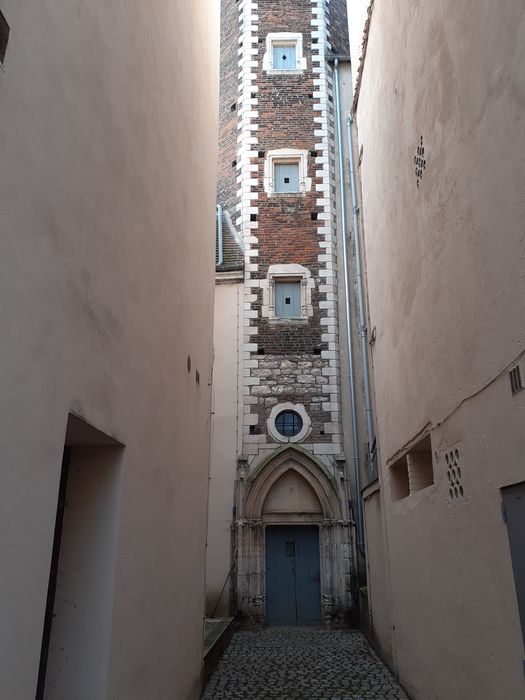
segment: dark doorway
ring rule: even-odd
[[[503,504],[510,548],[519,611],[523,638],[525,644],[525,549],[524,544],[525,522],[525,481],[521,483],[502,489]]]
[[[58,497],[36,696],[36,700],[63,698],[82,700],[105,697],[109,656],[118,531],[119,511],[122,477],[122,444],[75,416],[69,416],[58,491]]]
[[[44,700],[45,680],[50,642],[57,581],[59,560],[66,496],[67,482],[71,457],[71,450],[70,446],[65,446],[63,454],[55,527],[49,580],[46,605],[41,652],[36,696],[36,700]]]
[[[267,526],[266,531],[266,620],[268,625],[320,625],[320,571],[319,548],[319,529],[314,526]]]

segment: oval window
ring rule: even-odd
[[[299,434],[303,427],[303,421],[300,415],[294,411],[286,410],[278,414],[275,420],[275,427],[280,434],[286,437],[293,437]]]

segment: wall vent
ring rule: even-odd
[[[426,168],[426,164],[425,149],[423,139],[422,135],[416,149],[416,153],[414,157],[414,171],[416,179],[416,185],[418,189],[422,179],[423,173]]]
[[[0,63],[4,64],[10,32],[10,28],[2,12],[0,10]]]
[[[517,365],[509,371],[509,375],[512,395],[514,395],[523,389],[521,374],[520,365]]]
[[[449,483],[449,495],[451,500],[464,499],[464,489],[462,483],[462,468],[460,462],[460,456],[457,448],[446,453],[445,459],[447,470],[447,475]]]

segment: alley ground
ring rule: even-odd
[[[360,632],[348,630],[330,631],[302,628],[270,628],[258,631],[239,631],[234,634],[231,642],[209,682],[202,696],[202,700],[225,700],[229,699],[256,700],[346,700],[382,699],[392,698],[408,700],[407,696],[396,682],[390,672],[371,649],[366,639]]]

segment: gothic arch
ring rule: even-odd
[[[274,484],[289,470],[295,470],[310,486],[316,495],[322,507],[323,520],[340,520],[342,516],[340,501],[331,479],[322,465],[309,455],[293,446],[289,446],[279,452],[262,464],[250,479],[244,506],[244,518],[250,521],[260,521],[262,517],[263,506],[267,496]]]

